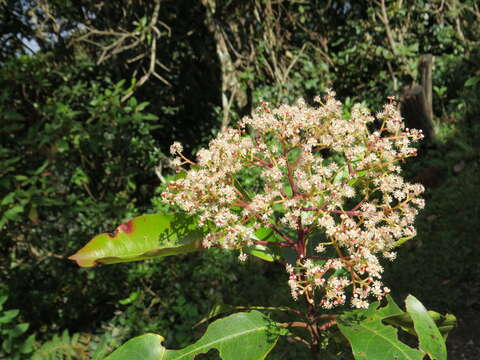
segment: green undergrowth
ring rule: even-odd
[[[426,188],[425,196],[426,206],[417,219],[416,224],[418,234],[416,238],[398,251],[398,257],[393,263],[386,266],[385,277],[388,284],[396,289],[396,295],[401,297],[408,293],[412,293],[422,299],[427,307],[434,308],[438,311],[451,312],[457,314],[468,308],[480,312],[480,267],[478,260],[480,255],[479,235],[480,231],[480,159],[477,155],[480,149],[480,143],[474,133],[459,132],[447,142],[421,152],[418,161],[406,170],[413,181],[422,182]]]

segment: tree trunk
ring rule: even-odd
[[[206,25],[207,27],[214,37],[216,44],[216,49],[221,69],[221,77],[222,85],[221,92],[222,108],[223,118],[222,116],[221,130],[223,130],[230,124],[230,110],[235,100],[240,109],[247,105],[247,96],[241,86],[237,77],[237,73],[224,36],[224,33],[216,21],[215,17],[216,7],[215,0],[200,0],[206,10]]]
[[[402,115],[405,119],[406,123],[408,127],[422,129],[426,137],[431,140],[435,137],[433,121],[432,92],[432,79],[433,57],[431,54],[421,56],[419,63],[419,71],[421,79],[421,85],[413,85],[405,89],[401,98],[401,105]]]

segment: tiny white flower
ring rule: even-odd
[[[173,156],[174,155],[178,153],[181,153],[183,151],[183,147],[181,143],[177,142],[174,142],[170,147],[170,152]]]

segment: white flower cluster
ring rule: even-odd
[[[311,304],[317,302],[326,309],[343,304],[347,301],[346,288],[351,289],[350,303],[355,307],[368,307],[368,297],[380,298],[390,291],[381,282],[382,267],[377,256],[381,254],[388,259],[395,259],[395,242],[402,238],[415,236],[413,222],[418,210],[424,206],[424,202],[419,196],[423,191],[422,185],[406,183],[400,175],[399,161],[417,153],[411,143],[422,138],[421,131],[406,129],[394,102],[390,101],[375,118],[363,105],[355,104],[348,119],[342,114],[342,104],[334,98],[334,93],[330,90],[323,99],[315,98],[320,105],[314,109],[300,100],[296,106],[283,105],[273,110],[265,102],[260,106],[256,114],[241,121],[238,129],[227,129],[197,154],[197,161],[193,162],[183,156],[181,144],[175,143],[170,151],[177,156],[172,162],[181,172],[186,164],[191,166],[180,178],[169,183],[163,195],[164,200],[180,207],[188,213],[199,215],[201,223],[215,229],[204,238],[203,247],[219,246],[230,249],[241,249],[241,259],[245,260],[244,248],[261,243],[254,234],[260,227],[273,229],[278,238],[276,245],[292,248],[297,254],[297,263],[286,266],[293,298],[304,295]],[[239,183],[239,172],[250,167],[259,169],[263,189],[250,195]],[[307,252],[308,244],[320,230],[326,240],[315,245],[315,254]]]

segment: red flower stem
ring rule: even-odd
[[[358,204],[354,206],[355,207],[350,210],[353,211],[354,211],[358,209],[367,199],[366,197],[362,199]]]
[[[320,331],[324,331],[335,325],[336,325],[336,320],[332,320],[330,321],[329,321],[325,323],[320,326],[318,326],[318,330]]]
[[[298,217],[297,222],[297,246],[298,254],[302,257],[306,257],[305,237],[304,230],[302,224],[301,217]]]
[[[345,214],[351,217],[356,216],[362,216],[366,214],[364,212],[351,210],[350,211],[338,210],[328,210],[321,208],[322,209],[312,208],[302,208],[303,211],[317,211],[319,210],[328,212],[332,213],[341,214]]]
[[[308,324],[304,322],[301,322],[296,321],[292,322],[286,323],[281,323],[280,326],[284,328],[294,327],[298,327],[307,328],[308,326]]]
[[[273,166],[272,164],[258,157],[254,156],[254,159],[259,163],[261,164],[255,164],[266,168],[272,168]]]
[[[332,258],[328,257],[314,256],[313,256],[308,256],[308,259],[321,260],[328,260]]]
[[[282,247],[292,247],[293,245],[289,243],[279,242],[274,242],[259,240],[255,241],[254,240],[254,244],[259,245],[274,245]]]
[[[274,224],[270,224],[270,228],[279,235],[285,240],[289,243],[291,244],[295,244],[295,242],[289,237],[280,231]]]

